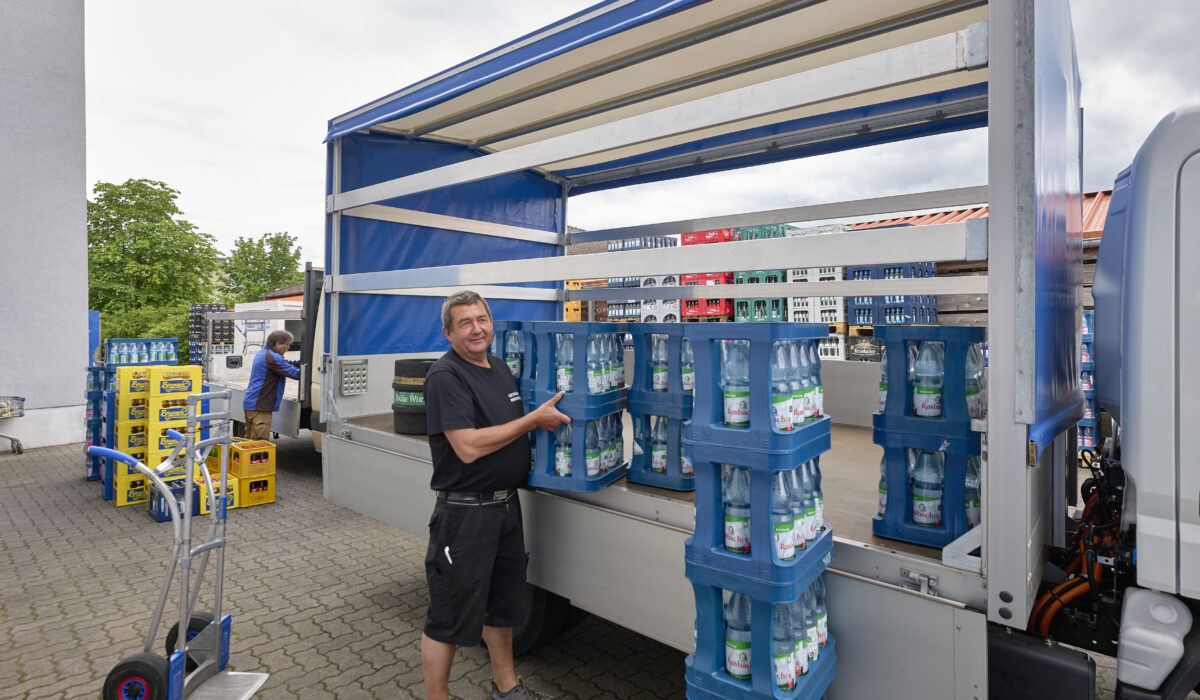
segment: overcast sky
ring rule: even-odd
[[[88,183],[143,178],[162,180],[181,192],[179,203],[185,218],[216,237],[218,249],[227,253],[237,237],[284,230],[299,238],[304,259],[323,265],[324,133],[329,119],[591,5],[595,0],[352,0],[340,3],[299,0],[164,2],[160,0],[106,0],[86,3]],[[985,183],[987,141],[982,129],[910,142],[678,181],[572,198],[568,223],[590,229]],[[1177,106],[1200,103],[1200,3],[1195,0],[1071,0],[1085,109],[1085,190],[1108,188],[1159,118]]]

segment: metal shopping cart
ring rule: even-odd
[[[250,698],[269,677],[264,673],[241,673],[227,670],[232,617],[221,615],[228,494],[229,449],[220,449],[220,479],[216,486],[205,465],[213,446],[228,445],[231,438],[230,390],[189,395],[186,436],[171,429],[167,434],[179,442],[167,460],[153,469],[127,454],[101,447],[88,447],[88,453],[124,462],[144,476],[160,495],[170,514],[175,542],[143,651],[120,661],[107,675],[102,692],[102,700],[143,700],[187,698]],[[191,531],[193,504],[198,496],[192,487],[194,465],[199,465],[195,475],[203,475],[210,522],[208,540],[193,547]],[[155,638],[177,570],[179,574],[179,619],[166,636],[166,658],[153,652]],[[211,613],[195,610],[210,553],[216,552],[214,601]],[[185,466],[183,496],[174,494],[162,477],[179,462]],[[204,401],[224,402],[225,410],[201,413]],[[211,437],[197,441],[197,427],[209,425]],[[199,561],[193,578],[193,560],[198,557]]]
[[[0,420],[22,417],[24,414],[24,409],[25,397],[13,396],[0,396]],[[8,439],[11,443],[11,448],[12,452],[19,455],[23,453],[23,446],[20,440],[14,436],[3,433],[0,433],[0,438]]]

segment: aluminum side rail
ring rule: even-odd
[[[607,300],[634,301],[657,299],[702,299],[725,298],[882,296],[887,295],[954,295],[961,294],[984,295],[988,294],[988,277],[976,276],[913,278],[890,280],[849,280],[822,282],[807,282],[613,288],[600,288],[581,290],[566,290],[563,294],[564,301],[584,301]]]

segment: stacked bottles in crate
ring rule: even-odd
[[[634,431],[633,453],[627,476],[627,481],[681,491],[694,489],[694,469],[691,457],[683,442],[683,427],[692,415],[695,374],[695,364],[690,342],[684,337],[682,325],[670,323],[641,323],[628,327],[633,339],[634,365],[628,389],[628,408]]]
[[[983,349],[985,329],[969,327],[892,327],[876,328],[876,336],[884,343],[878,411],[874,418],[874,442],[885,449],[880,465],[879,502],[872,529],[879,536],[934,547],[944,547],[981,522],[981,434],[972,429],[972,421],[986,418],[986,382]]]
[[[886,295],[882,296],[856,296],[847,298],[849,323],[853,325],[887,325],[934,324],[938,321],[936,295]],[[846,267],[846,279],[857,280],[925,278],[936,276],[936,263],[927,262]]]
[[[526,360],[523,373],[524,386],[531,386],[526,401],[530,411],[560,392],[564,394],[555,407],[572,419],[553,433],[543,430],[535,431],[534,462],[529,478],[530,485],[561,490],[587,492],[599,490],[624,475],[628,467],[624,452],[624,430],[622,415],[627,403],[623,337],[627,326],[622,323],[533,322],[526,324]]]
[[[177,338],[111,338],[106,341],[106,363],[111,368],[118,366],[163,364],[177,364]]]
[[[86,430],[85,434],[84,475],[85,480],[92,481],[100,480],[102,475],[104,460],[100,457],[87,454],[87,448],[93,446],[105,446],[103,422],[104,414],[104,391],[108,384],[108,373],[104,365],[88,366],[85,393],[85,420]]]
[[[696,360],[693,414],[684,429],[684,447],[691,450],[695,474],[696,528],[686,547],[686,573],[693,586],[697,609],[697,644],[685,665],[688,698],[821,698],[835,674],[835,642],[829,631],[821,575],[832,560],[832,529],[824,523],[819,455],[830,448],[829,418],[824,414],[820,362],[815,343],[827,334],[827,325],[782,323],[692,324],[683,330]]]
[[[1079,450],[1095,450],[1099,445],[1098,424],[1099,412],[1096,402],[1093,382],[1094,378],[1094,361],[1092,357],[1092,349],[1094,341],[1094,332],[1092,327],[1094,320],[1094,310],[1083,310],[1081,321],[1081,335],[1080,382],[1085,400],[1085,416],[1078,424],[1077,441]]]
[[[209,342],[209,326],[206,321],[207,313],[227,311],[228,307],[223,304],[192,304],[189,312],[188,361],[193,364],[202,364],[204,357],[204,350]],[[212,350],[214,354],[227,354],[233,350],[235,328],[233,320],[214,320],[211,324],[211,336]]]
[[[503,359],[512,374],[524,401],[529,402],[532,396],[533,384],[537,367],[536,358],[527,323],[519,321],[504,321],[494,320],[493,325],[493,337],[490,354]]]

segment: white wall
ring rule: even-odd
[[[84,0],[5,0],[0,3],[0,395],[26,396],[26,417],[0,421],[0,432],[18,435],[27,447],[82,442],[84,432],[83,403],[88,359],[85,137]],[[0,439],[0,450],[8,449],[8,442]]]

